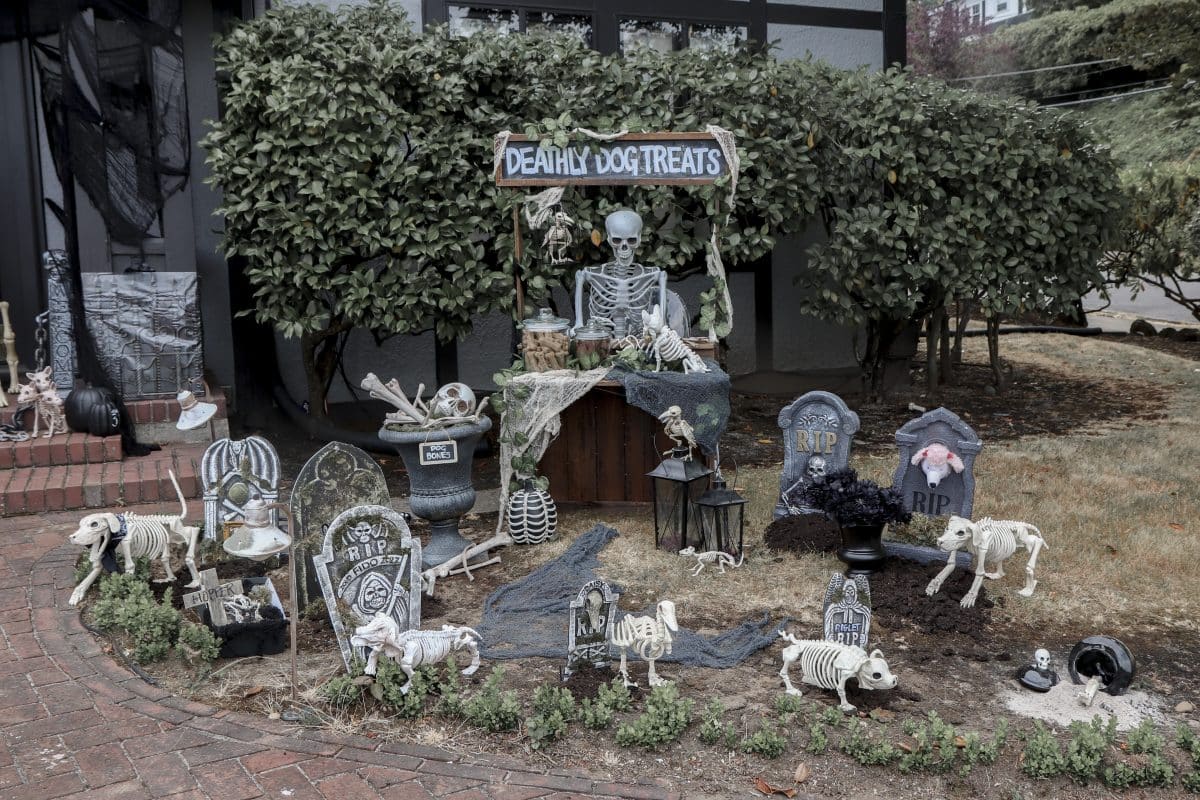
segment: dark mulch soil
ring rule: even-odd
[[[945,642],[941,655],[953,654],[954,648],[966,647],[965,638],[978,645],[986,640],[986,626],[990,623],[994,606],[1003,604],[1003,598],[994,601],[988,594],[987,587],[982,588],[973,608],[962,608],[959,603],[972,584],[973,574],[958,568],[947,578],[940,591],[931,597],[924,591],[929,582],[945,565],[937,563],[924,565],[914,561],[894,557],[889,559],[885,568],[870,577],[872,605],[875,622],[893,631],[907,625]]]
[[[822,552],[833,552],[840,544],[840,533],[837,524],[822,515],[788,515],[772,522],[764,533],[764,542],[771,550],[799,553]]]
[[[1140,347],[1166,353],[1195,361],[1200,361],[1200,342],[1194,341],[1179,341],[1169,337],[1157,336],[1153,337],[1137,335],[1121,334],[1105,334],[1100,337],[1105,340]]]
[[[585,663],[563,684],[577,701],[587,698],[593,698],[597,697],[599,686],[611,682],[617,675],[615,668],[605,670],[595,669]]]

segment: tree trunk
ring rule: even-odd
[[[305,372],[307,393],[308,414],[315,419],[323,420],[327,418],[326,402],[331,381],[339,360],[338,336],[342,333],[348,331],[351,326],[344,318],[334,317],[328,327],[320,331],[302,334],[301,339],[302,360]]]
[[[938,382],[938,348],[941,337],[941,330],[944,319],[944,309],[936,306],[928,316],[926,330],[926,394],[930,397],[936,396]]]
[[[996,315],[987,317],[987,339],[989,355],[989,360],[996,388],[998,394],[1004,394],[1006,382],[1001,363],[999,351],[999,340],[1000,318]]]
[[[865,353],[861,364],[869,402],[877,402],[885,398],[884,386],[888,356],[904,321],[885,319],[869,321],[867,325],[867,344]]]
[[[963,301],[959,300],[958,305],[956,322],[955,339],[953,349],[953,361],[955,366],[961,365],[962,361],[962,353],[963,335],[968,326],[974,305],[972,301]]]
[[[951,355],[951,334],[948,310],[945,306],[938,310],[941,317],[940,332],[940,345],[939,356],[940,360],[939,373],[939,382],[944,385],[952,385],[954,376],[953,371],[954,364]]]

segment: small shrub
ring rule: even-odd
[[[547,685],[538,687],[535,691],[533,701],[534,715],[526,719],[526,732],[534,749],[538,749],[544,744],[561,736],[566,732],[567,723],[575,718],[575,701],[569,689]]]
[[[1181,782],[1184,788],[1191,792],[1200,794],[1200,771],[1193,771],[1182,775]]]
[[[1072,737],[1067,746],[1065,758],[1065,771],[1072,780],[1080,784],[1086,784],[1100,774],[1103,757],[1110,744],[1099,715],[1093,717],[1091,723],[1073,722],[1070,727]]]
[[[1062,774],[1066,767],[1065,760],[1058,743],[1053,734],[1040,722],[1035,722],[1035,733],[1027,739],[1021,769],[1027,775],[1036,779],[1046,779]]]
[[[691,700],[679,699],[677,687],[673,684],[665,684],[652,689],[647,700],[645,713],[633,722],[619,726],[616,735],[616,742],[622,746],[638,746],[649,749],[678,739],[691,721],[693,704]]]
[[[614,711],[600,701],[586,698],[581,701],[579,715],[580,720],[588,729],[597,730],[608,728],[614,717]]]
[[[963,756],[967,770],[977,764],[991,765],[995,763],[998,757],[1000,748],[1004,745],[1007,738],[1008,724],[1006,719],[1002,718],[997,723],[996,730],[992,738],[985,743],[977,733],[968,734],[965,738],[967,743],[963,750]]]
[[[840,746],[841,750],[862,765],[888,765],[897,758],[897,750],[890,743],[878,740],[870,735],[866,724],[852,717],[847,724],[847,734]]]
[[[73,576],[73,584],[77,585],[84,580],[91,571],[92,567],[89,552],[91,551],[85,551],[80,553],[77,559]]]
[[[904,722],[904,731],[915,739],[915,745],[912,751],[904,754],[900,757],[898,767],[902,773],[931,770],[942,772],[950,770],[957,756],[956,733],[953,727],[942,721],[936,712],[931,711],[924,722],[918,722],[911,720]]]
[[[171,607],[171,589],[167,588],[162,605],[157,602],[145,580],[137,576],[121,573],[107,576],[101,582],[99,598],[93,610],[93,617],[97,625],[104,629],[119,629],[129,636],[133,644],[132,655],[137,662],[148,663],[162,659],[169,653],[178,636],[182,618],[180,612]]]
[[[1200,769],[1200,738],[1187,726],[1182,724],[1177,728],[1176,737],[1176,744],[1182,750],[1191,758],[1192,764],[1195,768]]]
[[[624,712],[630,711],[632,707],[632,697],[628,687],[619,679],[614,679],[610,684],[602,684],[598,687],[597,698],[598,702],[615,712],[619,711]]]
[[[845,714],[838,707],[829,707],[822,712],[820,720],[825,726],[839,726],[845,718]]]
[[[805,748],[808,752],[818,755],[823,754],[828,749],[828,738],[824,726],[818,722],[814,722],[809,727],[810,738]]]
[[[1174,769],[1160,755],[1151,755],[1144,765],[1138,766],[1125,762],[1119,762],[1105,769],[1103,777],[1104,783],[1111,788],[1122,789],[1132,786],[1149,787],[1167,787],[1173,783]]]
[[[179,629],[176,648],[179,655],[189,662],[197,661],[210,663],[218,657],[221,641],[210,628],[204,625],[191,622],[183,622]]]
[[[500,687],[504,671],[502,667],[496,667],[492,671],[479,692],[463,705],[463,715],[473,725],[493,733],[516,728],[520,721],[520,708],[515,691],[502,691]]]
[[[422,714],[425,699],[436,683],[436,674],[432,666],[422,666],[415,670],[407,692],[401,691],[408,679],[398,664],[390,659],[381,658],[378,663],[375,683],[371,685],[371,692],[374,697],[394,710],[399,716],[410,719],[418,717]]]
[[[718,699],[714,699],[705,707],[701,724],[698,735],[701,742],[708,745],[713,745],[722,740],[728,740],[730,736],[736,736],[733,726],[722,722],[725,708],[722,702]]]
[[[742,740],[741,745],[742,751],[749,754],[757,754],[769,759],[776,759],[785,752],[787,744],[787,738],[779,733],[764,721],[756,732],[750,736]]]
[[[803,708],[803,702],[800,697],[784,693],[776,696],[775,703],[775,709],[779,717],[781,723],[786,725],[794,715],[801,712]]]
[[[462,689],[462,680],[454,656],[450,654],[445,661],[442,676],[437,683],[436,690],[438,697],[437,709],[440,714],[449,717],[458,717],[462,715],[463,704]]]
[[[1162,755],[1165,742],[1163,736],[1159,734],[1154,725],[1149,719],[1144,719],[1139,725],[1130,731],[1127,737],[1127,744],[1131,753],[1138,754]]]
[[[345,708],[360,698],[362,693],[362,687],[354,683],[354,679],[349,675],[339,675],[332,678],[320,687],[318,691],[321,698],[330,705],[340,709]]]

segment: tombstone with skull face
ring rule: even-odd
[[[644,266],[633,261],[641,241],[642,219],[637,213],[627,209],[621,209],[608,215],[605,221],[608,243],[612,250],[614,259],[604,264],[579,270],[576,274],[575,330],[585,323],[585,290],[587,319],[596,318],[612,325],[614,338],[640,333],[642,327],[641,312],[648,311],[656,304],[668,310],[668,294],[666,288],[666,272],[657,268]]]
[[[349,636],[355,627],[367,623],[380,613],[393,617],[402,631],[420,627],[421,601],[421,544],[412,535],[403,517],[389,507],[377,505],[364,505],[351,508],[338,515],[326,530],[321,553],[313,556],[313,563],[347,669],[355,656],[365,658],[365,653],[353,651]]]
[[[611,635],[618,596],[605,581],[597,579],[584,584],[570,604],[567,662],[560,672],[562,680],[568,680],[581,665],[587,664],[596,669],[607,669],[609,665],[608,645]]]
[[[803,395],[780,412],[778,422],[784,436],[784,465],[780,485],[781,496],[774,513],[776,519],[790,513],[787,497],[796,495],[810,484],[822,481],[826,474],[849,466],[849,459],[853,438],[859,427],[859,417],[837,395],[823,391],[812,391]]]

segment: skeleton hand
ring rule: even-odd
[[[77,606],[82,600],[86,590],[81,587],[77,587],[70,596],[68,603],[71,606]]]
[[[935,578],[927,585],[925,592],[928,596],[933,596],[941,589],[941,581]]]
[[[968,592],[959,603],[962,608],[970,608],[974,606],[976,601],[976,596],[974,592]]]

